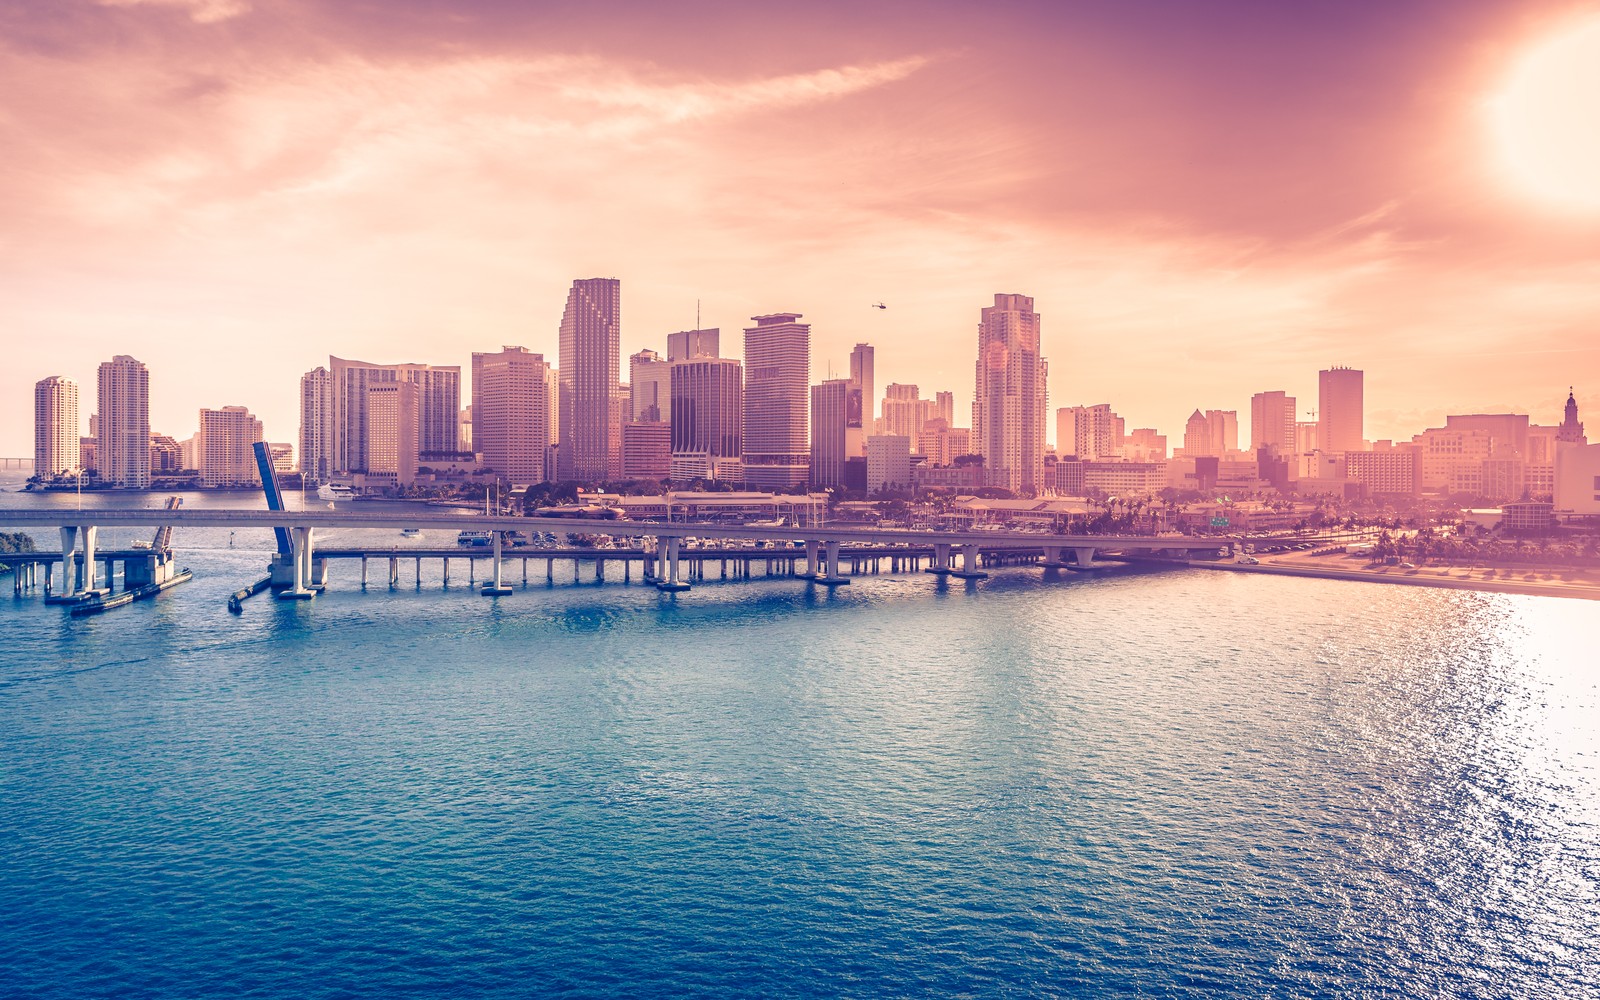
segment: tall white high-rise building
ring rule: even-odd
[[[263,440],[262,425],[244,406],[226,406],[219,409],[200,409],[199,414],[200,442],[200,474],[202,484],[208,487],[235,487],[261,485],[253,448],[255,442]]]
[[[1359,451],[1365,449],[1364,432],[1364,371],[1351,368],[1336,366],[1319,372],[1318,433],[1320,449],[1325,452]]]
[[[47,479],[78,467],[80,460],[79,388],[75,381],[59,376],[52,376],[35,383],[35,430],[34,471],[37,476]]]
[[[333,380],[329,369],[319,366],[303,375],[301,380],[300,471],[307,484],[327,483],[333,475],[334,403]]]
[[[810,324],[798,322],[801,313],[778,313],[752,317],[757,325],[745,329],[745,367],[743,439],[745,484],[752,489],[778,493],[803,488],[810,479],[809,425]]]
[[[98,367],[98,423],[96,463],[101,482],[124,488],[144,489],[150,486],[149,374],[146,366],[130,356],[119,355]]]
[[[333,398],[333,472],[373,472],[369,453],[371,429],[367,410],[371,386],[400,382],[411,385],[417,408],[415,430],[418,454],[455,455],[459,450],[460,366],[442,367],[416,363],[376,364],[331,357],[329,364]]]
[[[1046,437],[1047,387],[1047,364],[1040,352],[1040,316],[1034,312],[1032,297],[1015,294],[996,294],[994,305],[981,310],[973,412],[973,441],[978,453],[985,458],[985,483],[1021,494],[1036,495],[1044,489],[1043,464]]]
[[[559,340],[559,427],[560,433],[559,478],[594,483],[621,477],[620,323],[620,280],[609,278],[576,279],[572,284],[561,322]]]
[[[474,353],[472,357],[474,410],[477,423],[474,433],[475,448],[485,468],[519,486],[547,481],[547,460],[553,433],[550,367],[541,354],[530,353],[523,347],[507,346],[497,353]]]

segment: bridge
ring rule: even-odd
[[[34,459],[31,457],[11,458],[5,457],[0,457],[0,470],[15,470],[30,469],[34,468]]]
[[[1028,553],[1041,554],[1044,568],[1092,568],[1097,553],[1187,553],[1233,546],[1238,539],[1183,536],[1077,536],[1001,530],[940,531],[863,526],[785,527],[679,522],[471,515],[450,511],[377,511],[100,508],[81,510],[0,510],[0,528],[31,527],[61,529],[63,579],[74,556],[75,538],[85,539],[87,561],[93,562],[92,544],[98,527],[205,527],[286,531],[290,549],[273,560],[273,581],[282,598],[309,599],[319,589],[314,534],[319,529],[346,529],[470,531],[491,533],[491,544],[481,556],[492,559],[482,592],[491,596],[511,593],[503,577],[506,531],[629,535],[649,540],[642,554],[645,577],[663,591],[685,591],[690,587],[681,570],[687,538],[775,544],[804,559],[805,569],[795,576],[833,587],[850,582],[841,572],[841,546],[910,546],[928,552],[927,572],[975,580],[987,576],[980,567],[981,557]],[[621,550],[594,550],[595,558],[626,558]],[[369,554],[389,556],[392,550],[373,547]]]

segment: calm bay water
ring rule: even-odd
[[[674,597],[633,585],[535,585],[495,601],[427,569],[422,586],[360,588],[354,566],[336,567],[330,592],[305,605],[254,598],[240,618],[225,613],[226,594],[259,576],[268,537],[189,529],[176,542],[196,582],[93,621],[0,594],[0,992],[37,997],[689,995],[838,996],[926,995],[1575,997],[1600,995],[1600,789],[1595,606],[1589,602],[1202,572],[1121,573],[1042,580],[1037,570],[1003,570],[975,588],[922,575],[867,577],[832,594],[789,580],[708,583]],[[0,493],[0,504],[76,503]],[[257,504],[244,493],[190,503]]]

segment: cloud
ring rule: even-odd
[[[141,7],[146,6],[179,8],[187,11],[190,18],[196,23],[205,24],[219,23],[249,13],[252,5],[246,0],[96,0],[100,5],[106,7]]]

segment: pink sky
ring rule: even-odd
[[[1368,437],[1407,437],[1451,412],[1515,410],[1553,424],[1570,383],[1588,412],[1600,414],[1600,210],[1542,199],[1509,176],[1492,125],[1492,103],[1532,46],[1600,20],[1596,3],[1429,0],[1401,3],[1136,0],[1114,3],[690,5],[475,2],[265,0],[0,0],[0,328],[6,332],[0,455],[32,454],[32,382],[64,374],[83,386],[85,433],[98,362],[127,352],[152,368],[152,427],[185,438],[202,406],[247,405],[275,440],[298,440],[297,377],[329,356],[467,365],[470,352],[517,343],[554,357],[559,314],[572,278],[610,275],[623,280],[623,352],[665,348],[665,334],[694,324],[696,299],[735,357],[748,316],[795,309],[813,324],[813,379],[844,370],[855,341],[876,345],[878,379],[955,392],[959,415],[970,401],[978,312],[999,290],[1035,296],[1051,371],[1051,406],[1110,401],[1131,427],[1157,426],[1177,442],[1194,407],[1248,410],[1252,391],[1286,389],[1312,409],[1318,368],[1341,363],[1367,370]],[[1581,93],[1591,121],[1600,121],[1600,94]]]

